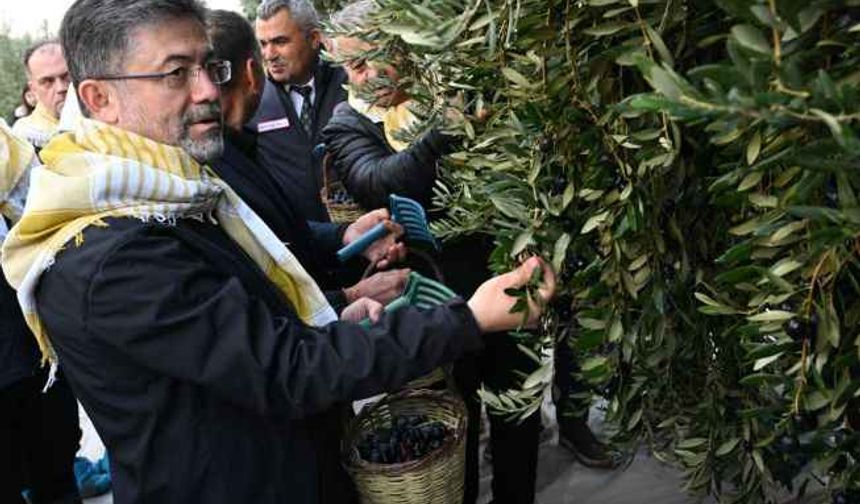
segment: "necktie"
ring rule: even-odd
[[[300,113],[299,122],[309,138],[313,137],[312,105],[311,100],[312,86],[291,86],[291,91],[298,93],[303,97],[303,101]]]

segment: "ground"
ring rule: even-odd
[[[609,471],[591,470],[577,463],[569,452],[557,444],[557,428],[552,420],[553,412],[551,405],[547,404],[544,409],[544,423],[547,427],[540,446],[536,504],[683,504],[699,502],[681,492],[682,479],[676,470],[647,455],[644,451],[639,453],[630,466],[623,470]],[[81,454],[92,459],[99,459],[105,450],[87,417],[82,412],[81,427],[84,432]],[[478,504],[488,504],[492,498],[489,492],[491,468],[488,461],[482,458],[482,493]],[[110,494],[85,500],[85,504],[112,504],[112,498]]]

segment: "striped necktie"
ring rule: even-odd
[[[312,87],[310,86],[291,86],[291,91],[298,93],[303,97],[303,101],[300,113],[299,122],[309,138],[313,138],[313,130],[312,107],[311,99]]]

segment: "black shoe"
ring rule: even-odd
[[[590,468],[599,469],[615,469],[624,461],[621,453],[611,449],[595,437],[585,420],[577,418],[559,418],[559,444],[571,451],[577,461]]]

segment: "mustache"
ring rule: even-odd
[[[212,102],[193,106],[186,113],[184,119],[185,126],[204,121],[221,121],[221,108],[219,102]]]

